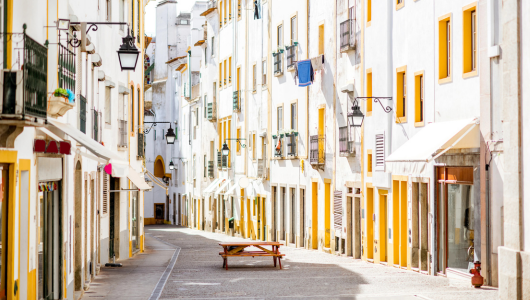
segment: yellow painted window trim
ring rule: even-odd
[[[396,11],[404,7],[405,5],[405,1],[403,0],[401,4],[399,4],[398,5],[397,0],[396,1]]]
[[[450,25],[452,29],[452,33],[454,29],[453,27],[452,20],[452,13],[448,13],[438,17],[438,38],[440,42],[440,23],[443,22],[450,22]],[[454,60],[452,49],[453,48],[451,45],[449,56],[451,58],[451,62],[449,66],[449,70],[446,72],[450,75],[449,76],[442,78],[440,78],[440,74],[437,75],[439,79],[439,84],[440,84],[452,81],[451,80],[445,81],[444,80],[452,77],[453,71],[452,67],[452,63]],[[440,62],[441,58],[440,57],[440,47],[442,46],[439,46],[438,53],[438,60],[439,70],[440,68]],[[451,42],[453,45],[454,41],[453,39],[454,35],[451,35]],[[437,72],[440,73],[440,70]]]
[[[407,121],[407,117],[396,117],[396,123],[401,123],[399,124],[403,123],[406,123]]]
[[[444,78],[438,80],[439,85],[440,84],[443,84],[452,82],[452,76]]]
[[[424,121],[420,122],[415,122],[414,125],[416,127],[423,127],[425,125],[424,122]]]
[[[471,31],[471,28],[466,28],[467,23],[466,22],[466,13],[470,12],[473,10],[477,11],[477,6],[478,2],[474,2],[467,5],[462,8],[462,18],[463,22],[462,31],[462,60],[463,74],[463,78],[467,78],[472,77],[478,75],[472,73],[477,73],[477,69],[465,72],[467,66],[466,62],[466,58],[468,54],[467,51],[472,51],[472,47],[471,44],[467,44],[466,39],[467,35],[466,34],[466,29]],[[471,75],[465,75],[469,73]],[[478,50],[477,55],[478,57]],[[478,32],[478,27],[477,30]]]
[[[368,21],[366,25],[367,28],[371,26],[371,21]]]
[[[366,117],[371,117],[372,115],[372,111],[368,111],[366,114]]]
[[[369,163],[368,155],[372,155],[372,163],[373,161],[373,153],[372,149],[368,149],[367,152],[367,164]],[[367,165],[367,177],[372,177],[372,172],[368,171],[369,170],[368,165]],[[373,169],[371,170],[373,171]]]
[[[465,73],[462,74],[462,78],[468,78],[478,76],[478,70],[473,70],[475,71],[472,71]]]
[[[425,118],[425,107],[423,110],[423,121],[420,122],[415,120],[417,120],[417,114],[416,114],[419,107],[418,106],[419,101],[418,96],[421,100],[421,95],[417,94],[421,91],[417,90],[421,88],[421,87],[417,85],[416,79],[420,76],[423,77],[423,81],[424,79],[424,70],[414,72],[414,121],[415,121],[414,125],[415,127],[419,127],[424,126]],[[425,96],[425,90],[424,92],[423,90],[424,94]],[[424,100],[425,102],[425,98],[424,96]]]

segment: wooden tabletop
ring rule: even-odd
[[[219,245],[224,247],[227,246],[248,246],[261,245],[259,246],[266,245],[278,246],[282,245],[278,242],[222,242],[224,243],[219,243]]]

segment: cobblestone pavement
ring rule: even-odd
[[[222,260],[218,254],[222,250],[218,243],[222,241],[245,241],[243,239],[220,234],[188,229],[184,227],[164,225],[166,226],[145,226],[146,236],[175,245],[180,248],[177,261],[162,291],[160,299],[190,298],[197,299],[264,299],[279,298],[302,299],[312,298],[333,299],[498,299],[498,289],[488,287],[477,289],[470,286],[470,281],[422,275],[412,271],[403,270],[310,250],[281,247],[281,252],[287,254],[281,263],[284,269],[274,268],[272,258],[256,257],[229,259],[229,270],[222,269]],[[171,257],[163,257],[164,263],[168,264]],[[147,238],[146,243],[155,239]]]

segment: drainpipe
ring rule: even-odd
[[[191,69],[191,48],[188,52],[188,65],[189,85],[189,96],[190,100],[189,109],[189,133],[189,145],[191,146],[191,124],[192,126],[191,117],[191,113],[192,87],[192,83],[191,74],[192,76]],[[190,156],[191,154],[191,147],[190,148]]]

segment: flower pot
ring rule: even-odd
[[[48,103],[48,114],[53,117],[63,116],[68,110],[72,109],[75,105],[74,103],[69,103],[67,98],[59,97],[52,96],[49,100]]]

